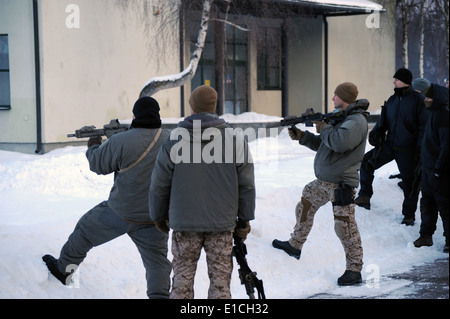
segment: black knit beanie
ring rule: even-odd
[[[160,109],[159,105],[157,101],[151,97],[145,96],[147,97],[142,97],[137,100],[134,105],[133,109],[133,113],[135,117],[130,125],[135,128],[161,128],[161,122],[160,115],[159,113]]]
[[[406,84],[411,85],[413,76],[412,75],[411,71],[405,68],[401,68],[397,70],[398,71],[394,74],[393,78],[395,78],[405,83]]]

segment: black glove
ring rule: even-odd
[[[170,230],[170,228],[168,224],[168,221],[161,221],[159,222],[155,221],[155,225],[158,230],[163,233],[168,234]]]
[[[95,137],[90,137],[90,139],[89,139],[87,144],[88,148],[94,145],[101,145],[102,143],[102,137],[100,136],[93,136]]]

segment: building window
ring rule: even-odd
[[[9,58],[8,35],[4,34],[0,34],[0,110],[5,109],[11,109],[10,85],[10,79]]]
[[[224,75],[225,79],[225,113],[236,114],[240,114],[248,111],[248,84],[247,73],[248,47],[247,32],[238,29],[229,25],[226,25],[225,37],[226,39],[226,46]]]
[[[281,89],[281,29],[273,27],[265,27],[259,29],[257,60],[257,74],[258,90],[277,90]]]

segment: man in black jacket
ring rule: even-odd
[[[402,223],[408,226],[414,224],[419,192],[413,190],[415,171],[419,163],[421,141],[424,133],[426,121],[426,113],[423,95],[415,91],[412,85],[412,73],[407,69],[401,68],[394,75],[394,94],[385,102],[380,118],[369,135],[369,143],[376,147],[365,154],[360,171],[360,186],[359,197],[355,199],[355,204],[370,210],[370,200],[373,194],[374,171],[395,159],[403,182],[404,199],[402,207],[403,218]]]
[[[448,253],[449,219],[449,199],[450,195],[449,180],[449,89],[442,86],[434,84],[425,92],[425,102],[429,115],[421,150],[422,174],[422,187],[421,185],[422,197],[420,203],[421,219],[420,236],[414,243],[415,247],[429,246],[433,246],[432,236],[436,229],[436,225],[439,211],[441,216],[446,240],[444,251]]]

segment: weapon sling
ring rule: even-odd
[[[158,140],[161,134],[162,130],[160,127],[153,140],[148,147],[143,153],[134,163],[127,167],[118,171],[118,173],[123,173],[131,169],[141,162],[146,156],[154,146]]]

